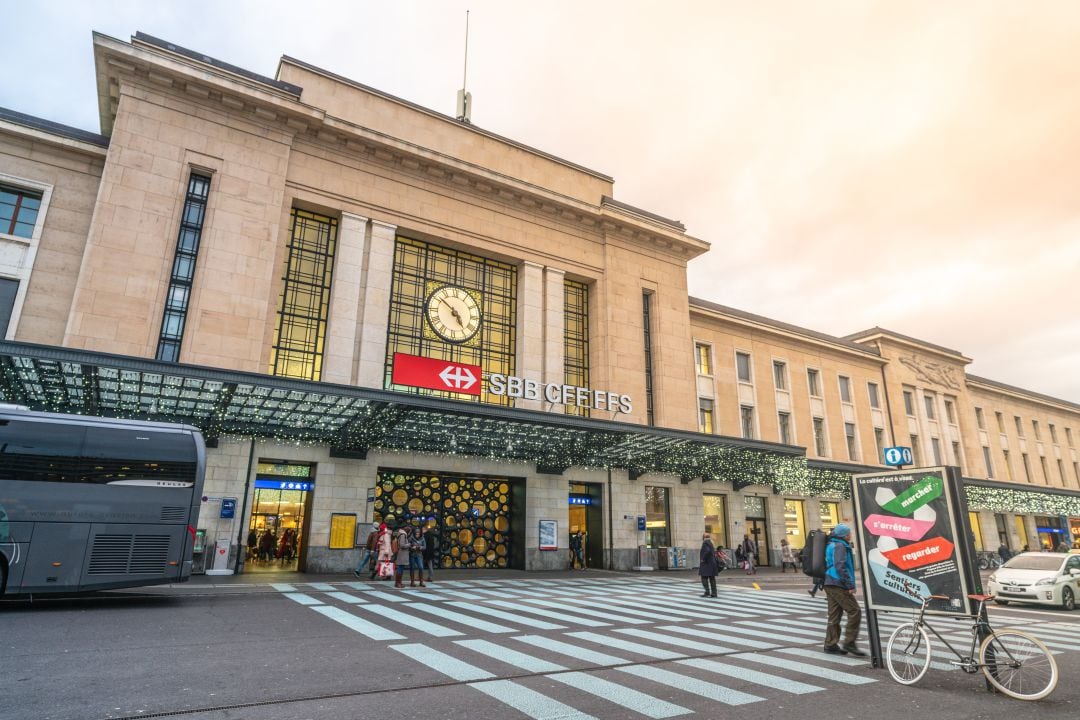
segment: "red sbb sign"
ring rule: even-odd
[[[949,559],[953,554],[955,544],[942,537],[938,537],[890,550],[882,553],[886,558],[901,569],[909,570]]]
[[[480,396],[482,383],[482,366],[464,364],[394,352],[392,372],[392,384],[401,385]]]

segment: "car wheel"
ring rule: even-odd
[[[1062,608],[1066,611],[1071,611],[1075,609],[1076,603],[1074,594],[1071,588],[1065,587],[1062,591]]]
[[[1005,606],[1009,604],[1009,601],[998,599],[994,599],[995,604]]]

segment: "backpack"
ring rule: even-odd
[[[803,573],[815,579],[823,579],[826,574],[825,552],[828,541],[828,536],[823,530],[812,530],[806,537],[802,553],[803,557]]]
[[[399,551],[399,543],[396,535],[392,538],[391,545],[391,550],[393,554],[397,554]]]

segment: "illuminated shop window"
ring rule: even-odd
[[[272,347],[270,371],[273,375],[311,380],[320,380],[336,240],[337,220],[294,208],[292,212],[288,254],[278,312],[279,320]]]
[[[666,547],[670,545],[669,524],[669,504],[668,487],[645,486],[646,500],[646,544],[648,548]]]
[[[840,503],[832,501],[821,501],[819,504],[819,517],[821,529],[827,533],[832,531],[835,526],[840,523],[841,516],[840,509]]]
[[[803,547],[807,533],[805,513],[805,501],[785,498],[784,503],[785,535],[791,547],[798,550]]]
[[[715,547],[721,548],[728,546],[726,495],[720,495],[704,494],[703,498],[704,514],[704,531],[710,533]]]
[[[564,322],[565,384],[577,387],[590,387],[589,357],[588,288],[586,284],[570,280],[564,280]],[[590,408],[571,405],[565,405],[565,413],[589,417]]]
[[[494,373],[513,375],[515,370],[517,269],[513,265],[398,235],[395,244],[385,366],[385,387],[397,391],[502,405],[512,405],[513,398],[488,394],[486,381],[480,397],[455,393],[392,385],[391,379],[394,352],[481,366],[485,376]],[[427,305],[433,293],[448,286],[471,296],[479,310],[479,330],[461,341],[449,340],[437,333],[428,320]]]

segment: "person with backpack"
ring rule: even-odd
[[[856,646],[860,627],[861,611],[856,595],[853,554],[847,539],[850,534],[850,528],[842,523],[835,526],[825,549],[825,575],[824,586],[828,599],[828,617],[824,647],[824,653],[863,656],[867,654]],[[847,620],[844,630],[844,644],[840,645],[840,619],[843,614],[847,614]]]

